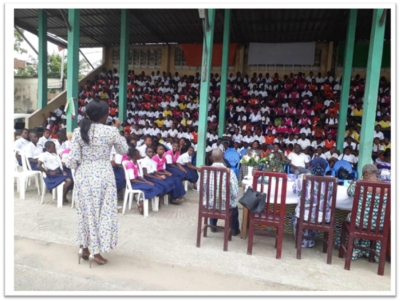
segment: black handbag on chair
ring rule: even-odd
[[[239,201],[240,204],[247,208],[250,212],[255,213],[265,212],[266,194],[255,190],[253,188],[249,187]]]

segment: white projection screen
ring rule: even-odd
[[[315,42],[308,42],[306,43],[250,43],[249,47],[248,64],[251,65],[261,65],[268,64],[273,65],[277,64],[288,65],[314,65],[315,49]]]

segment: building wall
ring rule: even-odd
[[[281,78],[286,74],[302,72],[307,74],[312,70],[315,75],[320,71],[324,76],[328,70],[329,64],[334,72],[336,77],[341,76],[343,72],[342,68],[335,66],[335,55],[332,50],[333,46],[333,42],[316,42],[316,51],[320,51],[320,62],[318,66],[248,66],[248,57],[249,47],[244,45],[238,45],[236,52],[235,62],[234,66],[229,66],[228,74],[240,71],[243,75],[247,74],[250,76],[254,73],[270,73],[271,77],[276,72]],[[162,52],[161,59],[161,63],[159,68],[134,68],[133,64],[129,64],[129,69],[134,69],[136,74],[140,74],[143,70],[147,74],[151,74],[152,71],[170,72],[173,76],[177,72],[181,75],[194,75],[201,72],[201,66],[190,67],[188,66],[175,67],[175,49],[181,47],[178,45],[137,45],[129,47],[132,49],[140,49],[161,48]],[[113,64],[113,50],[117,50],[119,55],[119,47],[115,47],[105,50],[106,56],[105,63],[107,70],[115,68],[120,69],[119,64]],[[360,76],[365,77],[365,69],[361,69],[353,68],[353,76],[360,73]],[[381,76],[385,76],[390,81],[390,69],[382,69]],[[215,65],[211,72],[221,74],[221,68]]]
[[[38,109],[38,78],[18,77],[14,77],[14,113],[32,113]],[[49,78],[48,81],[48,87],[60,86],[60,80],[58,77],[57,79]],[[58,89],[54,89],[57,94],[62,92],[62,88]],[[48,100],[50,100],[54,94],[48,94]],[[66,86],[66,82],[64,79],[64,89]]]

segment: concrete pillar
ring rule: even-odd
[[[126,120],[127,112],[127,100],[128,66],[129,44],[129,34],[130,14],[129,9],[121,9],[121,31],[120,48],[120,52],[119,89],[118,117],[121,122],[123,122]]]
[[[221,79],[220,94],[219,111],[219,115],[218,136],[221,138],[224,133],[225,129],[225,122],[227,90],[228,66],[229,53],[230,31],[230,13],[231,13],[230,9],[225,9],[224,24],[223,43],[222,56]]]
[[[47,80],[47,14],[42,8],[39,12],[38,34],[39,40],[39,44],[38,67],[38,108],[40,109],[44,108],[47,104],[47,89],[48,85]]]
[[[67,99],[70,102],[67,109],[67,132],[72,132],[77,126],[78,94],[79,72],[79,51],[80,15],[80,9],[68,9],[68,21],[70,25],[70,30],[68,30],[68,35],[67,74]],[[73,107],[71,102],[75,105]]]
[[[376,110],[378,98],[378,94],[380,74],[381,69],[384,40],[384,35],[386,20],[386,16],[384,15],[384,9],[374,9],[373,13],[370,43],[368,57],[366,79],[364,98],[360,138],[360,149],[358,163],[358,174],[362,176],[361,172],[364,165],[371,163],[371,158],[373,142],[374,122],[376,118]]]
[[[201,76],[200,89],[200,95],[199,102],[200,100],[199,115],[198,136],[197,153],[196,162],[197,166],[201,166],[205,164],[206,135],[208,126],[207,122],[210,84],[211,75],[212,59],[213,43],[214,33],[215,17],[216,9],[207,9],[208,19],[208,28],[206,24],[204,29],[205,33],[204,34],[202,60]]]
[[[330,41],[328,45],[328,50],[327,65],[326,69],[328,69],[325,71],[332,71],[332,67],[333,53],[333,48],[334,44],[333,41]]]
[[[348,24],[344,58],[343,67],[343,72],[341,89],[340,104],[338,126],[338,131],[336,144],[338,150],[343,151],[343,146],[346,126],[348,105],[350,85],[352,69],[353,56],[355,39],[355,35],[357,16],[357,10],[352,8],[349,12]]]

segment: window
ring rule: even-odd
[[[144,49],[136,48],[131,50],[132,55],[131,53],[130,58],[129,58],[133,65],[133,68],[157,69],[160,68],[161,64],[161,49],[159,48],[154,48]]]
[[[174,56],[174,63],[175,69],[188,69],[186,63],[186,62],[183,51],[180,47],[176,47],[175,49]]]

